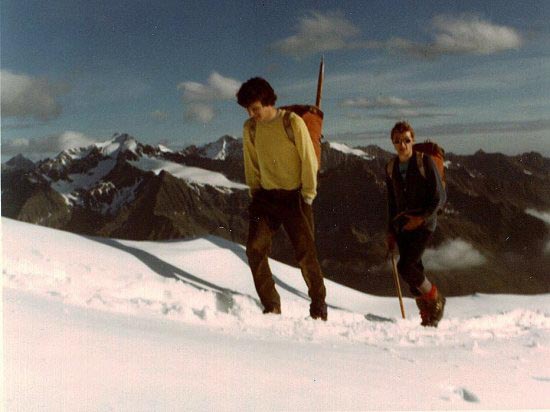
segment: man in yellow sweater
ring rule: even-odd
[[[314,238],[314,223],[312,205],[317,193],[317,179],[318,161],[306,125],[298,115],[274,107],[277,97],[269,82],[257,76],[243,83],[237,94],[238,103],[246,109],[250,117],[243,125],[243,144],[245,175],[252,199],[249,209],[249,232],[246,252],[257,292],[264,307],[264,313],[281,314],[281,303],[268,262],[268,256],[271,250],[272,237],[282,224],[291,241],[311,299],[310,316],[315,319],[327,320],[326,291],[320,266],[318,261]],[[285,122],[292,128],[293,140],[288,135]]]

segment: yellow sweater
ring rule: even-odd
[[[318,165],[316,155],[306,126],[303,120],[293,112],[290,116],[290,122],[294,132],[295,142],[293,143],[287,135],[283,123],[284,110],[279,109],[274,119],[266,122],[257,121],[254,142],[251,141],[249,130],[250,119],[245,122],[243,129],[244,161],[246,182],[250,189],[251,193],[256,190],[262,188],[269,190],[274,189],[294,190],[301,187],[301,193],[306,202],[311,203],[316,195]]]

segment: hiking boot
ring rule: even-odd
[[[431,291],[421,296],[416,298],[416,303],[420,311],[420,315],[422,320],[421,325],[426,326],[436,327],[443,316],[446,299],[437,289],[435,285],[433,285]]]
[[[263,314],[274,314],[278,315],[281,314],[281,308],[279,307],[273,307],[267,308],[267,307],[263,310]]]
[[[315,304],[311,303],[310,308],[310,314],[311,318],[316,319],[320,319],[324,321],[327,321],[328,314],[327,311],[327,305],[324,303],[319,304]]]

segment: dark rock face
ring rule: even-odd
[[[20,154],[18,154],[9,160],[1,166],[2,173],[5,171],[12,171],[16,170],[29,171],[35,169],[35,164],[29,159]]]
[[[220,173],[233,182],[244,184],[242,141],[227,136],[202,147],[192,146],[179,152],[141,144],[127,134],[116,134],[110,141],[85,148],[70,150],[36,164],[19,157],[2,166],[2,215],[12,218],[84,234],[138,240],[162,240],[213,234],[242,244],[246,243],[249,195],[246,189],[202,183],[165,171],[142,166],[150,162],[202,169],[206,173]],[[478,152],[470,156],[447,155],[448,202],[432,242],[437,247],[457,239],[464,241],[484,257],[484,262],[473,266],[444,267],[426,272],[446,294],[491,293],[550,293],[550,262],[548,226],[534,214],[550,211],[550,160],[536,153],[509,156]],[[319,194],[314,204],[318,253],[326,277],[366,292],[378,294],[394,294],[393,283],[385,257],[386,195],[384,167],[391,154],[371,145],[351,153],[325,142],[319,181]],[[295,265],[292,247],[281,230],[274,240],[272,257]]]

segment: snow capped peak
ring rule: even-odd
[[[62,160],[75,159],[81,159],[89,155],[94,149],[98,149],[102,155],[116,158],[119,152],[129,151],[137,155],[136,151],[139,146],[141,146],[134,137],[125,133],[115,133],[111,139],[103,142],[93,144],[86,147],[75,147],[67,149],[61,152],[57,157]]]
[[[125,144],[130,144],[137,143],[134,137],[131,136],[125,133],[115,133],[113,136],[112,141],[116,143],[124,145]]]
[[[95,145],[98,147],[103,155],[111,157],[116,158],[120,152],[130,152],[134,154],[134,155],[138,155],[137,151],[139,144],[135,138],[125,133],[115,133],[112,139],[108,141],[101,143]]]
[[[171,149],[161,144],[158,144],[157,147],[160,152],[165,153],[172,153],[175,152]]]
[[[214,142],[204,145],[199,148],[199,152],[200,156],[211,159],[216,160],[224,160],[231,154],[232,148],[237,140],[234,136],[224,135]]]

